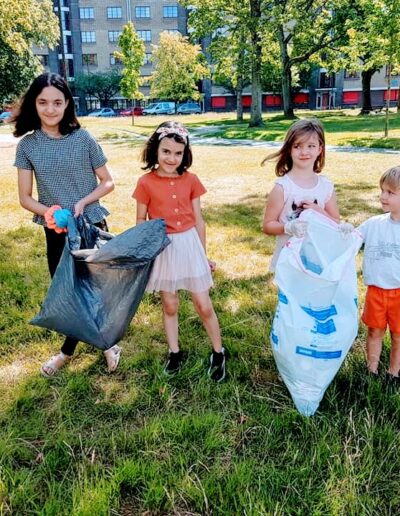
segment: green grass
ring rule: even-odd
[[[204,213],[208,226],[208,250],[218,265],[212,297],[220,322],[225,346],[230,350],[228,382],[214,386],[205,375],[210,346],[188,296],[183,294],[180,315],[180,338],[188,358],[179,376],[169,379],[161,373],[166,350],[158,296],[146,296],[122,343],[124,351],[117,374],[107,375],[103,356],[81,343],[71,364],[50,382],[37,373],[42,362],[59,349],[61,337],[28,324],[47,292],[48,278],[42,231],[18,205],[12,148],[2,148],[0,224],[0,514],[9,515],[240,515],[392,515],[400,513],[398,474],[400,467],[400,393],[388,391],[381,381],[370,381],[365,374],[365,330],[361,325],[359,336],[313,418],[303,418],[295,409],[288,392],[279,379],[268,341],[277,296],[268,267],[275,243],[259,231],[266,194],[273,184],[273,163],[260,168],[265,149],[194,147],[194,168],[209,190],[204,199]],[[335,183],[342,215],[354,224],[378,212],[378,178],[385,169],[399,162],[396,155],[328,153],[326,173]],[[118,188],[104,201],[112,213],[109,226],[117,233],[133,224],[135,207],[129,196],[141,172],[136,145],[111,137],[120,130],[108,122],[92,128],[98,133],[109,132],[104,145]],[[388,364],[389,344],[386,340],[382,367]],[[365,292],[360,278],[361,305]]]

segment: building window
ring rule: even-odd
[[[146,65],[151,63],[152,54],[150,53],[145,53],[144,58],[144,63],[142,64]]]
[[[146,6],[136,6],[135,9],[135,18],[150,18],[150,7]]]
[[[81,39],[82,43],[95,43],[96,41],[96,35],[95,31],[82,31],[81,34]]]
[[[107,19],[121,19],[122,17],[122,8],[120,7],[107,7]]]
[[[110,65],[121,65],[123,64],[121,59],[117,57],[113,54],[110,54]]]
[[[94,19],[94,8],[90,7],[86,7],[84,8],[80,8],[80,19]]]
[[[82,64],[85,66],[97,66],[97,54],[82,54]]]
[[[345,70],[344,73],[344,79],[359,79],[359,73],[358,71],[350,70]]]
[[[149,30],[138,30],[137,33],[139,37],[140,38],[145,42],[151,42],[151,31]]]
[[[40,63],[43,67],[47,67],[49,64],[49,57],[46,53],[46,55],[37,55],[38,60],[39,58]]]
[[[320,75],[320,88],[331,88],[335,87],[335,76],[329,74],[325,72],[321,72]]]
[[[163,6],[163,17],[166,18],[177,18],[178,16],[178,6],[176,5],[172,5],[174,6]]]
[[[122,33],[121,31],[108,31],[108,36],[109,42],[118,42],[118,40],[120,36]]]
[[[162,31],[167,33],[170,34],[178,34],[181,32],[177,29],[169,29],[164,31]]]

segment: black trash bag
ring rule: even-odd
[[[31,324],[54,330],[65,335],[88,343],[102,350],[107,350],[121,339],[137,309],[143,296],[155,258],[170,242],[165,232],[165,222],[160,219],[151,220],[130,229],[115,237],[84,221],[82,217],[75,219],[70,216],[65,247],[59,264],[39,314],[32,320]]]

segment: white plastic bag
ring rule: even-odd
[[[303,238],[291,238],[281,251],[276,267],[275,280],[279,289],[278,304],[271,331],[271,342],[274,356],[280,374],[286,385],[299,412],[307,416],[313,415],[317,409],[326,389],[332,381],[357,335],[358,325],[357,294],[357,283],[355,263],[355,256],[362,242],[361,237],[357,231],[353,231],[347,240],[343,239],[338,230],[338,225],[326,217],[312,210],[305,210],[299,218],[308,222],[307,235]]]

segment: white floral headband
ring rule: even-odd
[[[157,129],[156,132],[159,136],[159,140],[170,134],[175,134],[179,136],[183,139],[185,144],[187,144],[187,139],[189,134],[187,130],[183,127],[164,127],[164,126]]]

